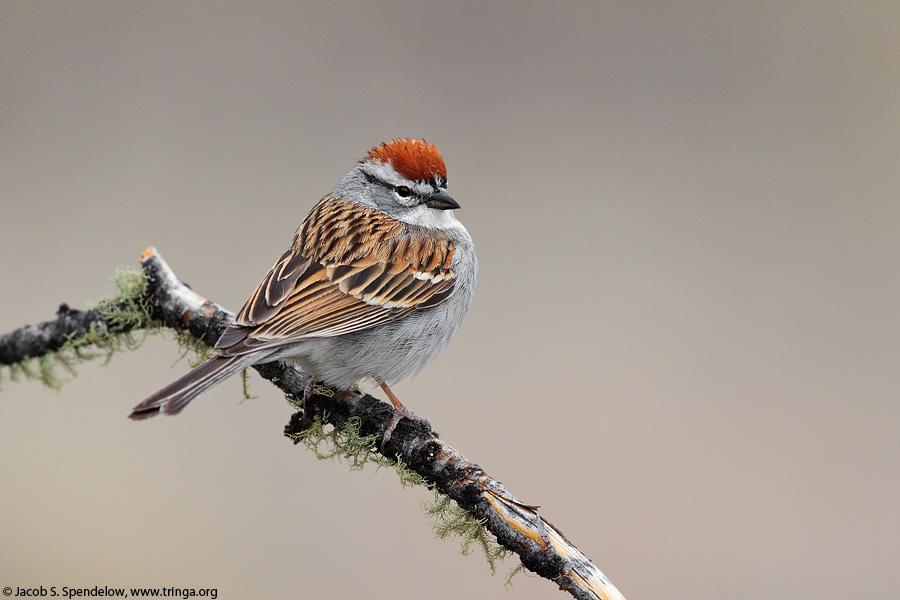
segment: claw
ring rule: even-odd
[[[383,455],[385,452],[385,445],[391,438],[393,432],[400,420],[404,418],[412,421],[421,423],[430,429],[431,426],[428,420],[417,416],[404,406],[380,377],[375,376],[375,380],[385,392],[393,405],[394,411],[390,422],[385,430],[380,448]]]
[[[308,415],[307,411],[306,406],[307,399],[311,397],[313,388],[316,382],[316,379],[311,377],[304,389],[303,397],[302,402],[302,407],[304,414]]]

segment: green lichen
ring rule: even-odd
[[[116,353],[123,350],[132,350],[139,347],[150,331],[158,331],[161,325],[152,318],[146,297],[147,281],[143,271],[131,268],[120,268],[115,275],[116,295],[88,306],[88,309],[98,309],[106,322],[92,324],[88,330],[70,335],[59,349],[39,357],[29,357],[16,364],[8,366],[9,379],[16,382],[21,378],[40,381],[47,388],[58,391],[64,382],[59,371],[64,371],[70,376],[76,375],[76,365],[102,357],[107,365]],[[115,331],[123,328],[129,331]]]
[[[485,527],[485,520],[477,519],[454,502],[450,497],[435,491],[435,498],[433,502],[422,501],[421,505],[427,516],[434,520],[432,528],[437,538],[459,537],[461,541],[462,554],[466,556],[472,553],[473,546],[481,548],[487,561],[492,575],[496,574],[498,563],[506,558],[510,552],[491,539]]]
[[[314,395],[320,395],[325,397],[332,398],[335,396],[335,391],[328,386],[323,384],[317,384],[312,387],[311,392]]]
[[[163,323],[153,318],[147,296],[148,281],[143,270],[127,267],[117,269],[114,278],[117,294],[94,303],[88,303],[88,310],[98,309],[105,321],[92,324],[88,330],[70,335],[59,349],[39,357],[30,357],[7,368],[8,378],[13,381],[24,379],[40,381],[47,388],[58,391],[65,381],[61,371],[73,378],[76,374],[76,365],[100,358],[106,366],[118,352],[137,349],[149,335],[171,331],[163,327]],[[182,357],[190,356],[189,362],[195,367],[213,355],[214,351],[202,341],[185,332],[172,332],[182,352]],[[0,385],[5,380],[0,371]]]
[[[527,576],[534,576],[534,574],[527,570],[524,564],[520,561],[513,569],[511,569],[507,575],[506,580],[504,585],[506,589],[510,589],[514,587],[513,582],[513,578],[521,572]]]
[[[485,521],[477,519],[460,507],[448,496],[439,492],[420,475],[413,470],[397,456],[393,461],[376,452],[374,435],[363,436],[359,434],[360,420],[354,416],[341,427],[334,427],[326,423],[326,418],[316,416],[311,426],[302,432],[286,435],[291,439],[306,446],[319,459],[346,461],[352,470],[361,470],[370,462],[375,464],[376,468],[393,467],[404,487],[423,486],[434,491],[435,497],[433,502],[421,501],[422,509],[433,523],[432,527],[436,537],[441,539],[456,536],[461,540],[462,554],[468,556],[474,547],[482,548],[492,574],[496,574],[497,566],[510,552],[492,540],[484,526]],[[296,406],[301,403],[295,398],[288,398],[291,405]]]
[[[414,471],[402,460],[398,453],[393,464],[394,469],[398,476],[402,487],[408,487],[423,486],[429,489],[433,489],[433,486],[427,482],[421,475]]]
[[[146,274],[141,270],[130,267],[122,267],[116,270],[114,277],[115,285],[118,291],[116,296],[104,299],[88,307],[100,309],[109,324],[118,328],[145,329],[161,327],[161,323],[155,320],[151,315],[149,301],[146,296],[148,285]]]
[[[244,369],[246,370],[241,371],[240,375],[242,383],[243,400],[250,400],[258,398],[250,393],[250,374],[248,369]]]
[[[299,411],[304,409],[303,402],[303,397],[288,393],[286,393],[285,398],[289,405],[294,409]],[[296,443],[300,443],[299,434],[285,434],[288,438],[292,439]],[[277,386],[281,378],[275,377],[269,381]]]
[[[304,445],[320,460],[337,460],[341,463],[345,461],[349,464],[351,471],[362,470],[370,461],[379,467],[392,465],[390,460],[374,451],[376,439],[374,435],[362,436],[359,432],[361,420],[357,417],[350,417],[342,427],[338,428],[326,423],[325,418],[317,416],[310,427],[299,433],[294,433],[287,436],[295,442]]]

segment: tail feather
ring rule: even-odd
[[[161,412],[172,415],[179,413],[193,400],[227,378],[239,372],[255,362],[246,355],[226,357],[217,356],[196,368],[179,379],[153,394],[135,407],[129,417],[134,420],[140,420],[156,416]]]

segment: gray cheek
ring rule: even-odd
[[[354,169],[338,182],[332,193],[336,197],[352,201],[369,208],[378,208],[378,201],[374,194],[380,186],[374,186],[366,180],[364,174],[357,169]]]

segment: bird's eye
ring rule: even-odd
[[[406,186],[399,186],[395,188],[396,193],[401,197],[406,198],[412,195],[412,192],[410,188]]]

